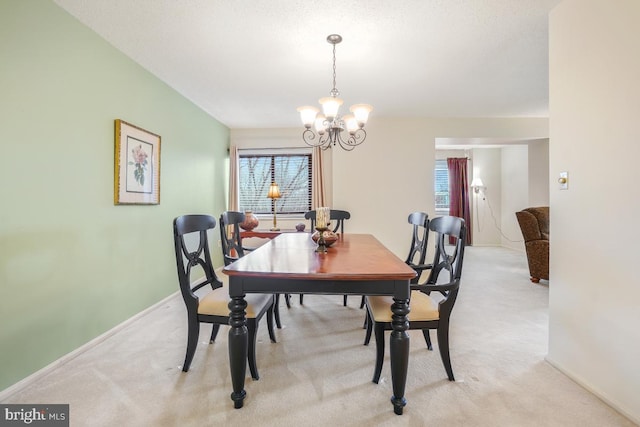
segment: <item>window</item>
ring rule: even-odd
[[[437,159],[435,163],[434,178],[435,207],[436,211],[449,211],[450,202],[449,201],[449,178],[447,160],[443,159],[441,160]]]
[[[267,154],[253,150],[239,150],[239,177],[239,207],[240,211],[251,210],[257,214],[272,214],[272,200],[267,197],[269,187],[272,182],[276,182],[279,186],[282,197],[276,201],[276,209],[279,214],[303,214],[311,209],[312,197],[312,175],[311,152],[291,152],[290,150]]]

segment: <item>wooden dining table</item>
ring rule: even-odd
[[[401,415],[406,404],[405,391],[409,354],[408,315],[409,311],[410,281],[416,275],[415,271],[378,241],[372,234],[344,234],[324,253],[315,252],[316,246],[308,233],[284,233],[222,269],[229,277],[230,310],[229,353],[233,391],[231,395],[235,408],[241,408],[246,394],[244,386],[248,345],[245,311],[246,306],[245,295],[249,293],[295,293],[353,295],[392,295],[394,302],[391,306],[393,312],[392,331],[390,337],[390,359],[393,395],[391,400],[395,414]]]

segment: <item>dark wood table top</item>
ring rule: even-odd
[[[294,229],[272,230],[262,230],[255,229],[251,230],[241,230],[240,234],[242,238],[249,238],[253,237],[273,239],[281,234],[286,233],[295,233],[298,231]]]
[[[263,277],[286,279],[341,280],[359,281],[376,280],[409,280],[415,277],[415,271],[372,236],[368,234],[343,234],[324,254],[315,252],[316,244],[312,241],[309,233],[283,233],[244,257],[224,268],[224,273],[230,276]]]

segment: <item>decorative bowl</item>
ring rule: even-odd
[[[338,235],[332,231],[328,230],[322,232],[323,233],[323,237],[325,241],[325,247],[329,247],[339,239]],[[320,232],[318,231],[317,231],[313,233],[311,237],[313,241],[317,244],[318,240],[319,240]]]
[[[250,231],[257,227],[259,225],[259,221],[257,217],[253,214],[251,210],[247,210],[246,212],[245,210],[245,219],[243,222],[239,224],[240,228],[241,228],[246,231]]]

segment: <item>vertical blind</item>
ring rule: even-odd
[[[435,206],[435,210],[449,210],[450,203],[449,198],[449,175],[447,161],[448,160],[444,159],[435,161],[434,180]]]
[[[240,153],[238,161],[239,209],[242,211],[251,210],[255,213],[262,214],[272,213],[272,200],[267,197],[269,187],[272,182],[277,183],[280,189],[281,197],[275,201],[276,212],[281,213],[301,214],[311,210],[312,192],[312,177],[311,154],[244,154]]]

